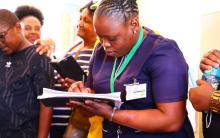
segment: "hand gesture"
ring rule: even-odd
[[[70,100],[69,103],[67,103],[68,106],[76,108],[81,114],[85,116],[89,116],[98,115],[103,117],[107,119],[110,119],[112,111],[113,111],[112,106],[108,105],[107,103],[101,102],[97,102],[90,100],[85,100],[85,102],[81,102],[74,100]],[[94,93],[94,91],[89,88],[86,88],[83,83],[82,81],[78,81],[80,82],[76,82],[71,85],[68,91],[71,92],[75,92],[90,93]]]
[[[201,71],[209,70],[213,67],[217,68],[218,66],[219,68],[220,62],[220,51],[218,50],[213,50],[211,51],[210,51],[206,54],[204,55],[200,63],[200,67]]]
[[[68,90],[70,87],[72,83],[73,85],[74,81],[75,83],[76,81],[67,77],[66,78],[62,78],[58,73],[57,77],[57,81],[60,85],[61,84],[62,87]]]
[[[100,116],[106,119],[110,120],[112,112],[113,112],[113,110],[112,106],[108,105],[107,103],[101,102],[97,102],[90,100],[85,100],[84,104],[83,102],[79,102],[74,100],[70,100],[69,103],[67,103],[68,106],[76,108],[83,116],[87,116],[88,117],[96,115]]]
[[[51,39],[39,39],[35,41],[34,44],[38,46],[36,51],[41,55],[44,54],[48,56],[50,58],[54,58],[52,57],[52,53],[54,53],[55,49],[55,42]]]
[[[191,102],[194,108],[198,111],[207,111],[209,110],[209,106],[211,97],[211,94],[214,90],[214,88],[207,82],[203,80],[198,80],[197,83],[198,87],[192,88],[189,90],[189,99]]]

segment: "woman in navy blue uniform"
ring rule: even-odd
[[[188,66],[182,54],[175,41],[156,34],[148,28],[141,26],[139,22],[137,0],[102,0],[94,15],[93,22],[96,32],[100,39],[101,44],[96,47],[89,68],[89,75],[85,86],[80,82],[73,83],[68,91],[94,92],[97,93],[112,93],[120,91],[123,103],[119,106],[112,108],[109,104],[87,100],[83,103],[71,100],[68,104],[82,111],[83,115],[98,115],[104,117],[103,126],[103,138],[115,138],[113,137],[127,138],[194,138],[193,130],[187,115],[186,104],[188,85]]]

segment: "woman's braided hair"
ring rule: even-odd
[[[95,13],[97,16],[107,16],[116,17],[118,19],[122,19],[126,22],[127,21],[132,17],[134,17],[138,16],[139,12],[138,7],[136,0],[102,0],[100,4],[96,10]]]

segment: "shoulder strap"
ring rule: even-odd
[[[79,41],[79,42],[72,46],[67,52],[70,52],[77,47],[82,44],[82,41]]]

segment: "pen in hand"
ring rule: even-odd
[[[82,81],[85,86],[85,75],[83,73],[82,77]]]

